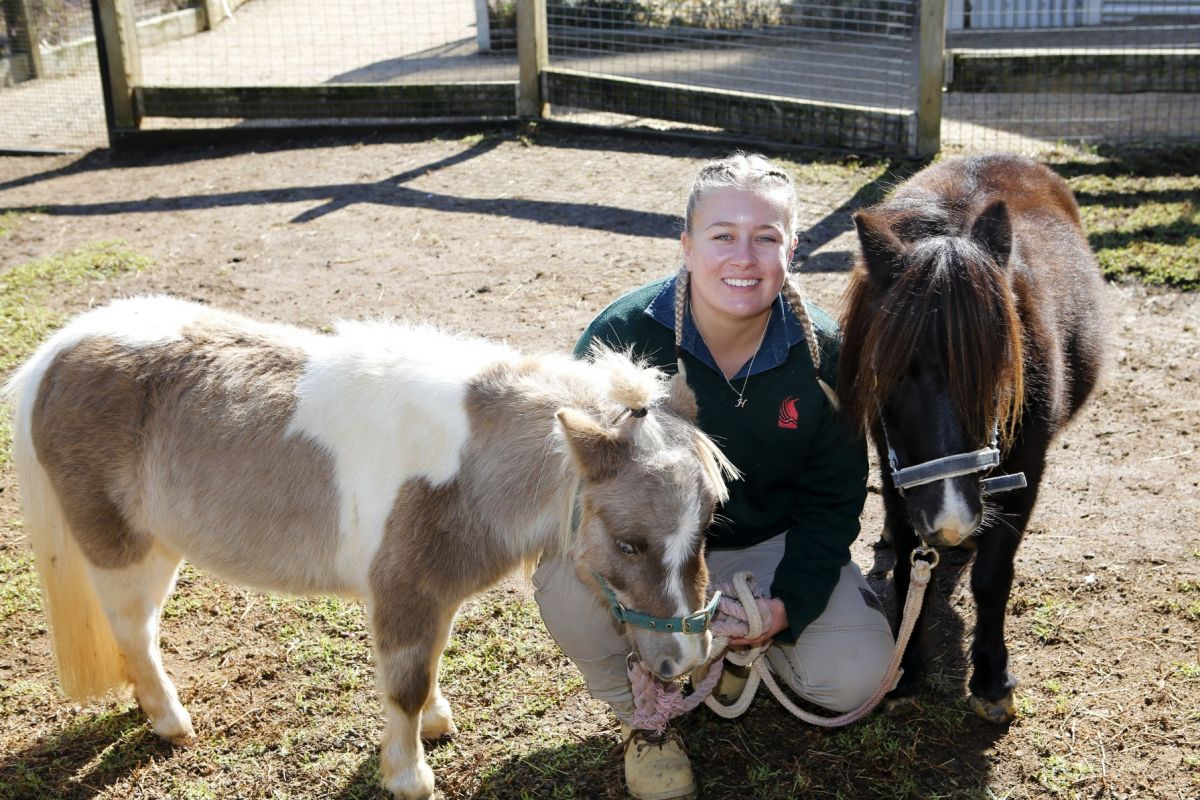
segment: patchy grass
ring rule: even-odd
[[[1190,146],[1164,150],[1112,149],[1077,153],[1065,159],[1053,159],[1051,166],[1065,176],[1078,200],[1089,239],[1106,278],[1132,280],[1190,290],[1200,289],[1200,147]]]
[[[47,300],[55,292],[70,286],[86,282],[101,282],[128,272],[142,270],[150,260],[129,250],[121,242],[109,241],[89,245],[61,256],[20,264],[0,274],[0,374],[5,374],[30,355],[45,338],[65,321],[65,315],[48,307]],[[10,458],[11,422],[8,413],[0,416],[0,466],[6,465]],[[17,215],[11,212],[0,217],[0,239],[17,224]]]
[[[1095,772],[1090,764],[1083,760],[1069,760],[1059,755],[1053,755],[1046,758],[1043,766],[1036,776],[1038,783],[1053,795],[1064,795],[1074,798],[1088,796],[1080,786]]]
[[[1077,551],[1063,538],[1063,550],[1020,572],[1009,630],[1022,717],[1006,728],[979,721],[963,703],[970,602],[939,609],[925,630],[933,640],[929,680],[913,706],[895,717],[876,715],[848,729],[828,731],[797,723],[764,695],[740,721],[723,721],[703,709],[680,721],[705,798],[950,798],[972,800],[1090,797],[1192,797],[1200,787],[1200,688],[1195,648],[1200,552],[1188,542],[1178,572],[1105,571],[1096,590],[1078,591]],[[378,785],[381,718],[365,616],[359,603],[335,599],[298,599],[239,590],[186,566],[163,620],[164,660],[195,720],[200,741],[187,749],[159,742],[131,700],[75,705],[57,697],[30,559],[17,544],[19,529],[7,520],[0,534],[0,721],[0,798],[321,798],[386,800]],[[461,731],[456,738],[427,746],[440,798],[613,800],[625,797],[614,722],[548,636],[524,591],[507,586],[470,601],[460,615],[443,661],[442,682]],[[797,178],[807,185],[847,182],[861,198],[877,198],[895,178],[890,166],[844,160],[795,165]],[[1157,191],[1178,219],[1191,192],[1178,162],[1158,170],[1159,183],[1122,185],[1112,180],[1081,184],[1086,208],[1131,191]],[[1098,156],[1063,170],[1070,180],[1104,174]],[[48,291],[29,286],[31,303],[45,305],[64,269],[46,270]],[[1156,547],[1150,535],[1128,546],[1140,554]],[[951,580],[935,593],[943,603],[957,591]],[[1149,215],[1136,221],[1143,229],[1168,222]],[[1125,567],[1135,562],[1122,550],[1110,566]],[[1064,493],[1048,491],[1042,503],[1064,503]],[[1116,229],[1130,215],[1101,214]]]
[[[147,258],[131,251],[118,241],[107,241],[86,246],[61,256],[39,260],[15,266],[0,275],[0,371],[7,371],[32,352],[47,335],[64,321],[64,315],[49,308],[46,301],[57,290],[86,281],[100,282],[128,272],[141,270],[150,263]]]
[[[1054,597],[1045,597],[1029,610],[1031,618],[1031,629],[1038,641],[1045,645],[1060,641],[1060,634],[1065,623],[1076,607],[1073,603]]]
[[[9,212],[0,213],[0,239],[6,238],[12,234],[20,224],[22,214],[18,212],[9,211]]]

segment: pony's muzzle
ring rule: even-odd
[[[678,679],[705,663],[708,657],[712,639],[708,630],[698,634],[663,634],[639,630],[633,634],[634,646],[640,659],[658,679],[664,682],[670,682]]]
[[[977,481],[972,476],[960,476],[935,482],[909,490],[908,501],[912,523],[917,534],[930,545],[947,546],[959,546],[981,526],[983,518],[983,506]]]

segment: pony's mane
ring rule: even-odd
[[[967,431],[988,431],[997,424],[1005,446],[1011,443],[1020,415],[1024,390],[1022,329],[1005,273],[990,254],[967,236],[945,233],[945,216],[905,215],[891,226],[906,241],[917,230],[927,235],[913,244],[886,289],[876,286],[863,263],[856,265],[846,292],[842,348],[839,367],[839,387],[848,417],[860,432],[869,428],[882,400],[894,391],[911,363],[923,348],[932,347],[943,371],[952,403]]]

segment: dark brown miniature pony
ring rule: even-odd
[[[885,201],[854,216],[862,249],[848,288],[839,371],[840,392],[848,415],[861,430],[870,430],[880,458],[886,520],[897,556],[895,571],[897,608],[903,608],[916,544],[958,546],[970,537],[977,548],[970,581],[977,608],[969,686],[975,711],[990,722],[1007,722],[1016,714],[1004,635],[1004,615],[1012,584],[1014,557],[1036,500],[1050,441],[1087,399],[1097,381],[1102,355],[1101,277],[1083,231],[1078,208],[1066,183],[1046,167],[1014,154],[951,159],[928,167],[898,187]],[[904,675],[893,696],[913,694],[919,682],[923,655],[915,639],[903,658]]]

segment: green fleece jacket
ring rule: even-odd
[[[684,318],[683,357],[689,384],[698,399],[700,427],[715,440],[743,477],[729,484],[730,498],[718,511],[718,519],[705,534],[708,548],[743,548],[786,532],[785,552],[769,591],[784,602],[790,626],[775,637],[790,644],[823,611],[838,580],[840,570],[850,559],[849,547],[859,532],[859,516],[865,503],[867,466],[865,443],[854,436],[818,387],[801,324],[778,297],[748,380],[745,367],[727,383],[687,314]],[[654,282],[621,297],[594,319],[576,345],[576,356],[583,356],[593,340],[633,353],[668,372],[675,373],[673,304],[675,281],[671,278]],[[833,386],[840,338],[835,322],[819,308],[807,305],[822,351],[821,375]],[[745,407],[734,407],[744,381]]]

